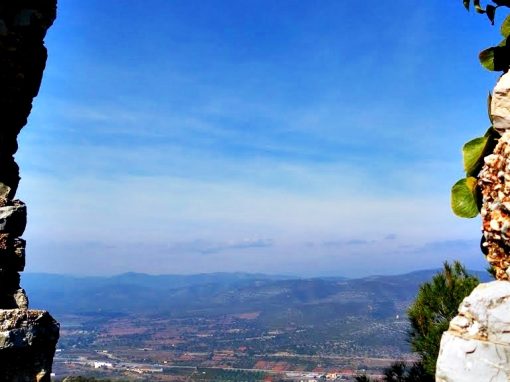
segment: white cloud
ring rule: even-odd
[[[401,250],[403,245],[415,247],[432,241],[471,237],[478,234],[477,224],[452,218],[446,199],[425,194],[389,196],[373,195],[362,189],[358,192],[328,178],[331,174],[324,173],[320,185],[330,183],[324,192],[316,188],[311,192],[220,179],[201,180],[167,176],[134,176],[123,174],[106,178],[77,174],[62,179],[33,173],[25,173],[19,196],[28,203],[29,221],[26,236],[33,250],[29,264],[32,270],[51,271],[57,269],[71,273],[94,272],[102,261],[108,274],[137,269],[158,274],[164,270],[178,272],[233,270],[271,271],[276,266],[288,273],[311,272],[325,272],[335,263],[344,263],[345,275],[349,269],[360,272],[367,257],[373,259],[372,267],[382,270],[395,266],[385,259],[400,256],[403,264],[433,267],[436,257],[424,256],[411,249],[407,252]],[[309,180],[319,176],[302,169],[293,175]],[[337,246],[310,246],[306,243],[335,242],[342,244]],[[365,245],[353,245],[360,237],[365,239]],[[383,240],[390,233],[397,235],[394,240]],[[313,269],[305,265],[320,258]],[[274,177],[283,169],[272,168]],[[351,185],[360,181],[351,178]],[[170,262],[162,265],[162,258]]]

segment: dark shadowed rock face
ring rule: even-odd
[[[15,161],[14,156],[18,148],[17,136],[26,123],[32,107],[32,100],[38,94],[47,57],[47,51],[44,45],[44,38],[48,29],[56,18],[56,0],[1,0],[0,5],[0,382],[49,381],[53,356],[59,333],[59,326],[47,312],[42,311],[28,310],[28,300],[24,290],[20,288],[20,277],[19,272],[23,271],[25,263],[25,241],[21,239],[27,222],[27,212],[25,203],[14,199],[20,179],[18,166]]]
[[[0,196],[3,200],[3,204],[8,204],[13,198],[19,184],[19,170],[13,156],[17,150],[17,136],[27,121],[32,105],[32,99],[38,94],[47,57],[47,52],[43,42],[47,30],[52,24],[56,16],[56,0],[2,0],[0,7],[0,119],[1,124],[0,139]]]
[[[19,382],[50,381],[50,376],[53,357],[59,334],[59,324],[45,311],[17,309],[0,311],[0,381]]]
[[[20,178],[19,169],[14,157],[18,147],[17,136],[26,123],[32,106],[32,101],[39,91],[47,56],[44,40],[47,30],[52,24],[56,16],[56,0],[3,0],[0,4],[0,309],[27,308],[28,301],[19,284],[18,272],[23,270],[25,260],[24,241],[19,239],[25,229],[27,217],[27,211],[24,203],[14,199]]]

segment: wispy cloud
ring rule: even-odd
[[[327,247],[335,247],[354,246],[364,246],[375,243],[376,242],[375,240],[357,239],[349,239],[351,240],[339,241],[324,241],[324,242],[320,244]]]
[[[269,239],[245,239],[247,240],[236,241],[223,243],[219,243],[204,248],[200,251],[205,254],[212,253],[216,253],[223,252],[227,250],[244,250],[258,248],[268,248],[273,246],[273,241]]]
[[[61,17],[47,37],[50,56],[44,82],[28,125],[20,136],[20,149],[16,156],[23,176],[19,196],[29,204],[29,223],[26,235],[32,251],[28,269],[79,272],[87,269],[110,273],[132,270],[151,272],[184,272],[230,270],[357,274],[435,267],[446,257],[456,254],[469,262],[474,252],[465,241],[480,234],[477,222],[454,219],[449,208],[449,187],[463,173],[458,149],[466,139],[483,131],[486,121],[485,110],[473,111],[489,85],[476,76],[464,57],[473,53],[462,41],[481,43],[484,35],[469,32],[468,22],[450,16],[460,8],[426,1],[412,8],[403,0],[374,5],[359,3],[347,7],[335,1],[325,1],[320,8],[304,1],[289,8],[287,2],[268,2],[274,13],[254,1],[241,6],[220,1],[213,6],[193,2],[160,2],[162,11],[155,14],[134,1],[126,5],[124,13],[137,17],[137,32],[133,34],[132,17],[110,19],[116,10],[112,3],[92,0],[61,4]]]

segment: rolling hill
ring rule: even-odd
[[[259,274],[233,273],[221,273],[190,275],[160,275],[156,276],[136,273],[130,273],[109,277],[78,277],[49,274],[28,273],[23,275],[22,283],[30,298],[31,307],[46,309],[56,314],[97,312],[110,313],[164,313],[178,316],[200,313],[219,314],[257,310],[264,312],[294,309],[321,311],[326,315],[367,315],[377,317],[386,317],[403,313],[416,294],[420,284],[430,279],[438,270],[427,270],[392,276],[372,276],[358,279],[326,278],[298,279],[285,276],[271,276]]]

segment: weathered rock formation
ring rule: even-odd
[[[461,304],[458,315],[450,323],[449,330],[443,334],[436,372],[436,382],[486,382],[510,381],[510,196],[510,73],[506,73],[499,80],[493,92],[490,108],[491,117],[494,128],[500,135],[494,150],[484,158],[484,164],[478,176],[478,185],[482,199],[481,211],[483,236],[482,248],[498,281],[479,285]]]
[[[28,300],[24,290],[20,286],[20,273],[25,267],[25,242],[21,237],[26,227],[27,213],[25,204],[15,198],[20,179],[18,166],[13,158],[17,150],[17,136],[26,123],[32,106],[32,100],[38,93],[47,57],[47,52],[43,42],[46,33],[56,17],[56,0],[1,0],[0,5],[0,381],[18,382],[25,381],[50,381],[51,364],[58,336],[58,325],[47,312],[28,310]]]
[[[436,372],[436,382],[506,382],[510,380],[510,283],[506,281],[493,281],[495,282],[481,284],[464,300],[459,309],[459,314],[450,323],[449,330],[443,334]]]
[[[485,163],[479,175],[478,183],[480,187],[483,199],[483,203],[481,211],[483,235],[484,234],[482,248],[486,254],[486,258],[495,271],[497,279],[502,280],[509,280],[510,276],[509,272],[510,262],[510,160],[510,132],[504,132],[500,139],[493,153],[484,158]]]
[[[483,247],[487,259],[496,273],[496,278],[500,280],[510,280],[510,263],[510,74],[507,73],[501,77],[494,89],[491,104],[491,114],[494,128],[501,136],[492,154],[484,158],[485,163],[478,177],[478,183],[482,197],[482,203],[481,214],[483,223],[482,227],[484,238]]]
[[[28,381],[50,381],[51,367],[56,345],[59,335],[59,327],[55,320],[45,311],[18,309],[0,310],[0,366],[1,372],[0,381]]]

